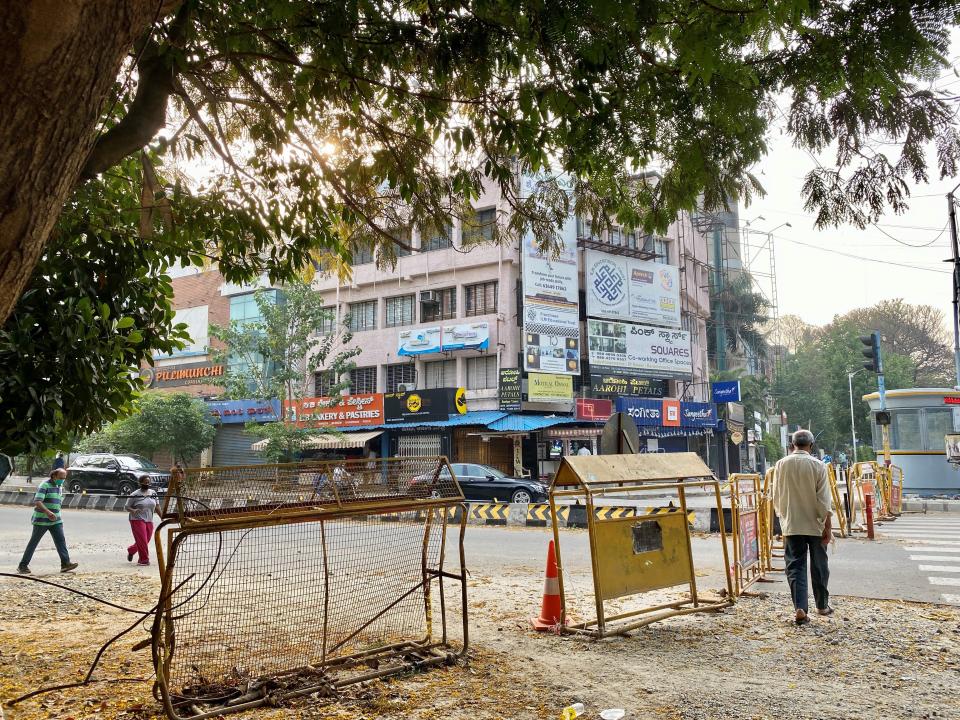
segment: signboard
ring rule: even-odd
[[[466,413],[465,389],[461,388],[438,388],[399,393],[384,394],[384,424],[407,422],[435,422],[448,420],[450,415]]]
[[[679,268],[670,265],[619,256],[589,249],[584,252],[587,316],[676,327],[681,325]]]
[[[522,383],[522,374],[520,368],[500,368],[498,383],[499,406],[499,410],[509,412],[521,411]]]
[[[575,218],[569,217],[563,227],[560,240],[561,246],[558,256],[541,253],[531,232],[525,236],[522,245],[523,306],[524,369],[549,373],[576,375],[580,374],[580,351],[578,262]]]
[[[384,396],[378,393],[370,394],[345,395],[337,399],[326,397],[311,397],[296,401],[292,405],[284,400],[284,416],[300,427],[354,427],[384,424]]]
[[[743,511],[738,512],[739,548],[739,566],[745,570],[759,562],[759,554],[757,510]]]
[[[742,432],[738,430],[734,430],[730,435],[730,441],[735,445],[739,445],[743,442],[744,436]]]
[[[591,387],[594,393],[619,396],[662,397],[666,394],[666,382],[662,380],[615,375],[605,375],[591,374]]]
[[[711,383],[712,395],[713,403],[737,402],[741,401],[740,383],[739,379],[732,381],[720,381]]]
[[[223,424],[235,424],[249,422],[275,422],[281,419],[280,410],[281,412],[280,401],[276,399],[271,401],[248,399],[241,400],[219,401],[206,401],[209,422]]]
[[[673,399],[662,399],[663,406],[662,419],[662,425],[666,427],[679,427],[681,424],[680,409],[680,401]]]
[[[484,350],[488,349],[490,336],[489,331],[489,325],[486,321],[452,326],[444,326],[442,330],[442,338],[441,345],[443,351],[450,351],[466,349]]]
[[[632,324],[591,319],[587,321],[588,345],[591,368],[598,369],[605,373],[620,374],[641,374],[659,378],[688,378],[692,375],[693,364],[689,331],[673,330]]]
[[[603,399],[599,399],[577,398],[575,402],[575,415],[578,420],[595,421],[605,421],[610,418],[613,412],[613,404],[611,400]]]
[[[945,440],[946,458],[949,463],[960,465],[960,434],[945,434]]]
[[[717,427],[717,421],[716,406],[711,403],[687,402],[681,402],[681,425],[687,427]]]
[[[411,356],[429,353],[437,353],[441,351],[441,345],[442,331],[440,326],[405,330],[399,333],[397,354],[401,356]]]
[[[157,388],[212,384],[217,378],[222,378],[225,371],[224,364],[207,361],[201,362],[173,365],[153,368],[143,368],[139,373],[146,387]]]
[[[960,396],[944,396],[943,401],[945,405],[960,405]]]
[[[573,387],[572,376],[530,372],[528,376],[528,383],[527,396],[529,402],[568,402],[573,399]]]
[[[727,403],[727,419],[731,421],[742,425],[744,422],[744,406],[739,403]]]
[[[653,399],[631,398],[616,398],[615,403],[615,411],[624,412],[631,417],[638,426],[660,426],[663,410],[663,400]]]

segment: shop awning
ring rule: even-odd
[[[569,416],[552,416],[509,414],[492,422],[487,425],[488,429],[497,432],[530,432],[557,425],[577,423],[577,419]]]
[[[303,449],[342,449],[363,447],[367,442],[376,438],[382,434],[381,430],[374,431],[354,432],[346,434],[327,433],[313,436],[307,439],[303,445]],[[251,450],[260,451],[266,448],[268,440],[261,440],[251,445]]]
[[[409,422],[391,423],[380,426],[385,429],[421,427],[435,427],[440,428],[475,425],[487,426],[491,423],[507,415],[505,412],[493,410],[482,410],[478,411],[469,411],[462,415],[451,415],[447,421],[427,421],[421,422],[413,421]]]
[[[675,427],[663,427],[639,426],[638,428],[640,437],[664,438],[705,436],[713,434],[713,428]]]

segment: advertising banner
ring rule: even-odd
[[[499,374],[498,388],[499,402],[499,410],[509,412],[521,411],[522,383],[522,374],[520,368],[501,368]]]
[[[671,265],[625,257],[587,249],[585,253],[585,275],[587,316],[676,327],[681,325],[679,269]]]
[[[663,405],[662,420],[662,425],[666,427],[679,427],[681,424],[681,406],[678,400],[666,398],[662,400]]]
[[[741,568],[746,569],[751,567],[759,562],[758,523],[757,510],[742,511],[738,514],[739,562]]]
[[[251,399],[243,399],[241,400],[207,401],[208,420],[213,423],[228,424],[236,424],[250,422],[275,422],[280,420],[280,401],[276,399],[270,401]]]
[[[450,415],[466,413],[467,409],[464,388],[436,388],[400,393],[384,394],[384,411],[386,424],[406,422],[435,422],[448,420]]]
[[[618,396],[647,397],[663,397],[666,393],[666,382],[662,380],[608,374],[606,375],[591,374],[591,387],[594,393]]]
[[[611,400],[603,399],[577,398],[575,402],[575,416],[578,420],[595,421],[605,421],[611,417],[613,410],[613,404]]]
[[[557,256],[541,253],[532,234],[525,235],[522,246],[524,369],[543,372],[576,375],[580,373],[580,351],[578,262],[575,219],[571,216],[564,225],[561,235],[561,249]]]
[[[732,381],[719,381],[711,383],[712,395],[713,403],[738,402],[741,400],[739,379]]]
[[[528,373],[528,389],[527,394],[529,402],[567,402],[573,399],[573,376],[564,375],[537,373]]]
[[[442,332],[440,326],[433,327],[412,329],[400,331],[398,338],[398,356],[411,356],[430,353],[439,353],[441,349]]]
[[[488,322],[478,322],[451,326],[443,326],[441,345],[443,351],[449,351],[466,349],[485,350],[489,348],[490,335]]]
[[[620,412],[625,412],[633,419],[638,426],[662,426],[663,406],[663,401],[659,399],[631,398],[620,397],[614,401],[615,411]]]
[[[587,326],[590,367],[610,374],[642,374],[657,378],[689,378],[693,371],[693,364],[690,335],[688,331],[656,328],[633,324],[590,319]]]
[[[216,378],[223,378],[225,371],[224,363],[200,362],[162,366],[153,368],[145,367],[140,370],[140,375],[146,387],[153,388],[161,388],[194,385],[206,385],[213,384]]]
[[[384,423],[384,396],[378,393],[342,396],[331,406],[332,399],[325,397],[313,397],[294,402],[292,412],[289,404],[284,400],[284,416],[291,419],[300,427],[353,427],[379,425]]]
[[[717,421],[716,406],[711,403],[687,402],[681,402],[681,425],[685,427],[716,427]]]

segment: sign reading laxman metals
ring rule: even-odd
[[[377,393],[342,396],[339,401],[326,397],[317,397],[305,398],[292,404],[284,401],[284,417],[302,427],[354,427],[384,424],[384,395]]]
[[[631,324],[590,319],[587,323],[590,367],[598,372],[616,374],[640,374],[657,378],[689,378],[693,371],[693,362],[689,332]]]
[[[584,254],[587,309],[587,316],[634,322],[681,327],[679,268],[670,265],[624,257],[587,249]]]

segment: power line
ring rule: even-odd
[[[856,255],[833,249],[807,243],[782,236],[776,235],[778,239],[813,249],[835,254],[854,259],[870,262],[900,267],[919,271],[932,272],[940,274],[952,275],[952,271],[937,270],[932,268],[928,268],[907,264]]]

